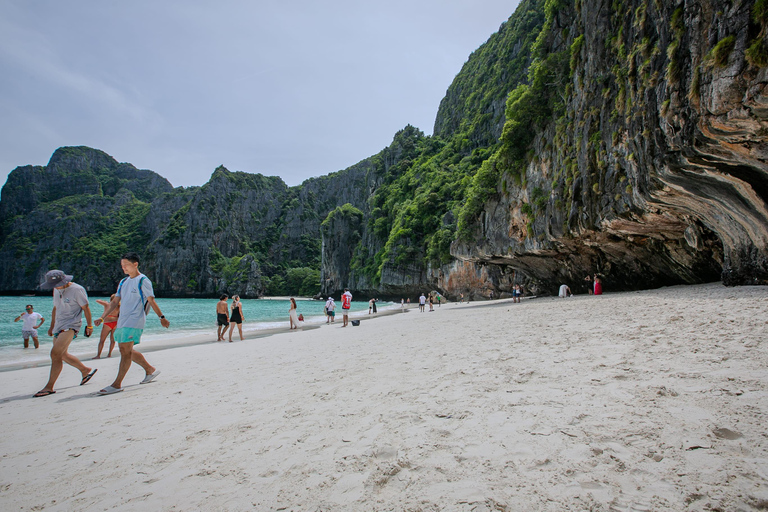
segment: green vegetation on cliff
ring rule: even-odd
[[[367,227],[377,251],[372,258],[362,247],[355,252],[354,266],[375,284],[379,282],[385,265],[413,268],[442,265],[451,261],[450,246],[457,236],[457,228],[467,231],[485,202],[496,191],[499,181],[497,164],[501,147],[499,140],[504,120],[504,104],[509,105],[508,94],[519,85],[536,79],[535,89],[528,94],[517,93],[522,106],[514,111],[518,137],[526,147],[530,141],[530,132],[522,129],[526,120],[523,107],[540,109],[528,115],[538,119],[553,102],[548,93],[542,98],[534,97],[534,92],[541,92],[554,67],[560,64],[547,59],[537,67],[538,73],[530,74],[531,50],[546,20],[544,0],[523,0],[515,13],[487,42],[472,54],[448,90],[436,119],[434,136],[428,137],[410,125],[396,134],[392,145],[401,151],[400,163],[386,172],[384,181],[369,199],[370,211]],[[522,157],[515,153],[514,136],[509,134],[504,159],[517,162]],[[523,156],[528,147],[519,150]]]

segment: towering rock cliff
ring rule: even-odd
[[[470,234],[452,245],[452,254],[460,259],[522,269],[539,286],[552,290],[562,281],[576,286],[586,273],[601,272],[612,288],[627,289],[722,279],[726,285],[768,282],[768,176],[766,172],[766,63],[758,52],[752,60],[745,58],[749,47],[765,53],[765,24],[751,2],[673,2],[585,0],[554,3],[538,39],[538,59],[531,68],[531,80],[511,93],[501,148],[489,165],[495,178],[479,211],[465,212]],[[544,117],[529,117],[532,106],[544,111]]]
[[[401,297],[436,289],[448,295],[502,295],[521,282],[535,293],[553,293],[561,282],[582,290],[584,275],[600,273],[609,289],[630,289],[721,280],[727,285],[768,282],[768,102],[764,91],[768,80],[768,8],[765,1],[523,0],[508,21],[470,56],[441,101],[432,137],[409,125],[396,134],[387,149],[347,169],[288,188],[280,179],[217,168],[205,186],[174,189],[157,174],[118,163],[100,151],[83,148],[59,148],[45,167],[21,167],[11,172],[0,199],[0,291],[32,291],[48,268],[77,269],[77,280],[96,290],[110,291],[120,275],[116,260],[125,249],[144,253],[160,294],[207,296],[225,292],[255,297],[283,282],[293,268],[330,294],[349,286],[356,294]]]
[[[2,190],[0,207],[0,290],[22,292],[33,291],[49,268],[77,269],[77,281],[99,290],[109,290],[122,274],[118,261],[119,255],[129,250],[139,250],[146,246],[149,235],[142,227],[151,201],[173,190],[169,182],[152,171],[140,170],[129,164],[120,164],[103,152],[85,147],[60,148],[52,156],[47,166],[28,166],[18,168],[11,172]]]

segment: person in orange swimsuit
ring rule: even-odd
[[[105,318],[101,332],[97,355],[97,356],[92,359],[100,359],[107,335],[110,335],[110,346],[107,357],[111,357],[112,352],[115,346],[114,331],[115,327],[116,327],[119,314],[119,305],[110,315]],[[99,299],[95,301],[106,309],[110,303]],[[115,295],[114,294],[110,297],[110,301],[114,299]]]

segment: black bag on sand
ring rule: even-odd
[[[359,326],[360,324],[360,320],[351,320],[352,325],[355,326]]]

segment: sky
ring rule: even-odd
[[[199,186],[207,182],[216,167],[280,177],[291,187],[307,179],[347,168],[389,146],[395,133],[410,124],[431,135],[440,100],[470,54],[487,40],[514,11],[520,0],[390,0],[383,2],[340,0],[315,1],[305,0],[262,1],[140,0],[117,2],[98,0],[0,0],[0,184],[4,184],[10,171],[21,165],[45,165],[57,147],[82,145],[100,149],[118,160],[160,173],[175,186]]]

